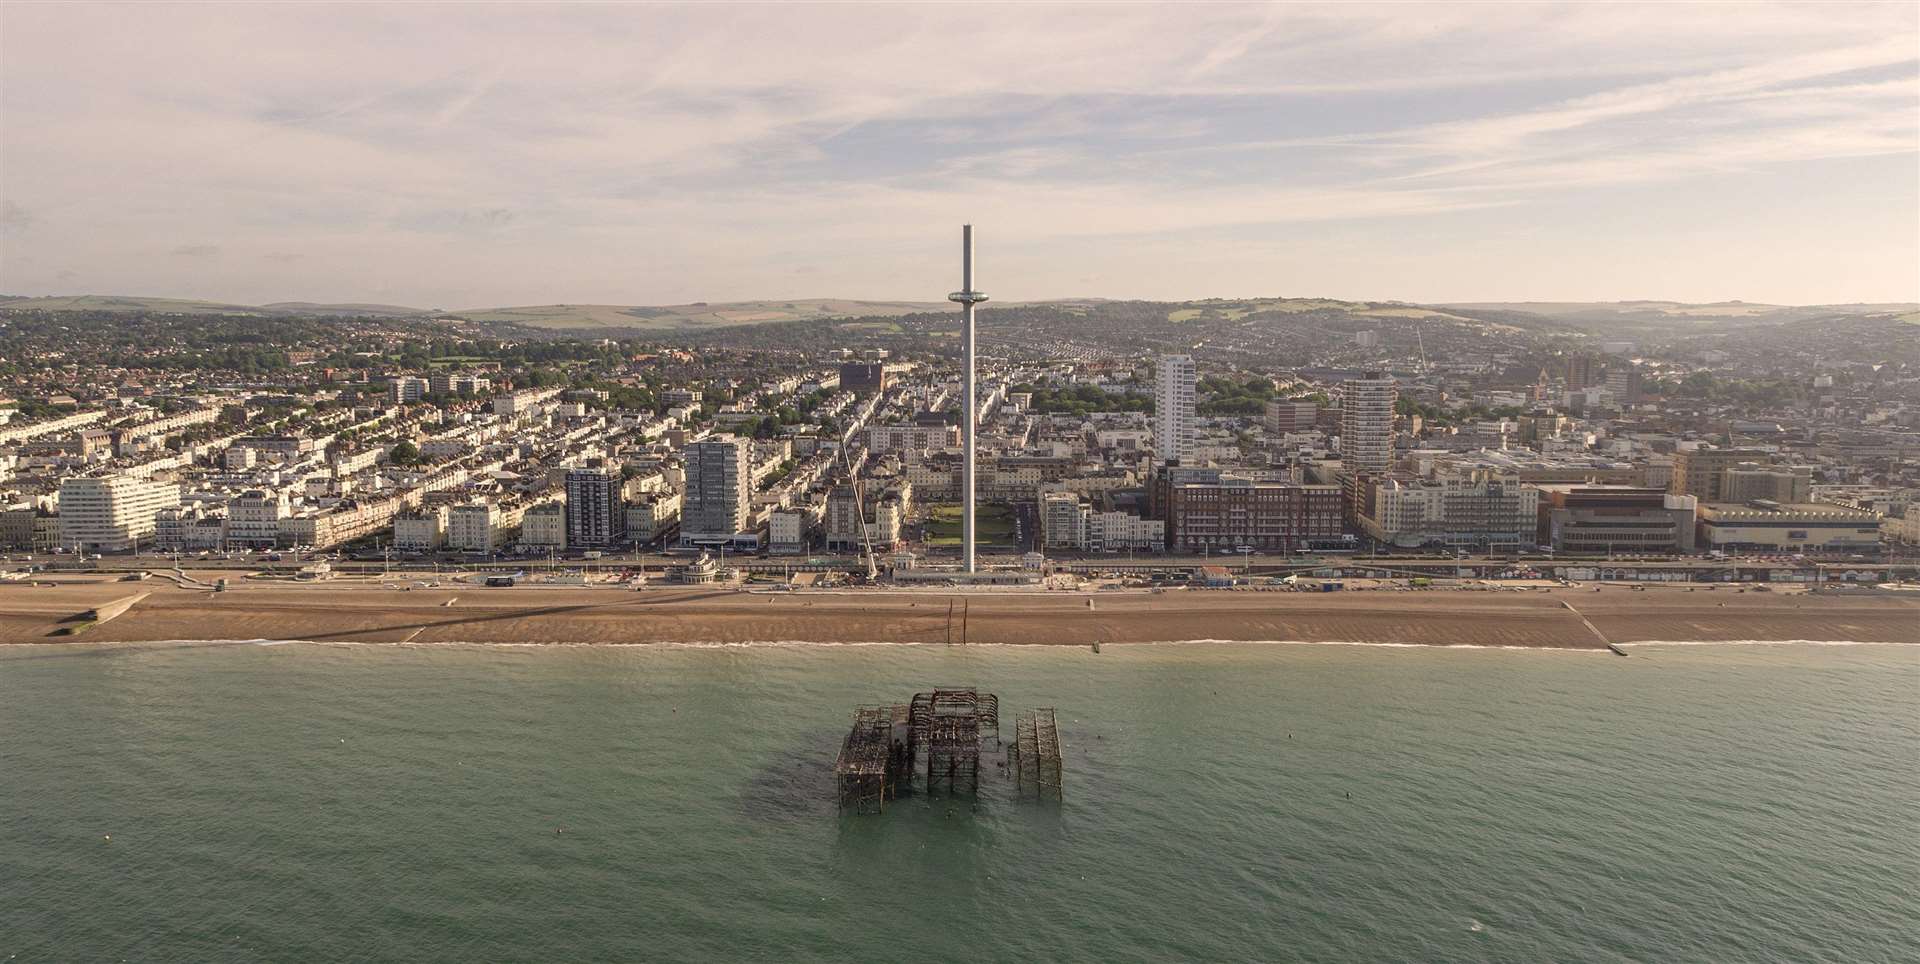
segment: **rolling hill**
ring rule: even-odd
[[[286,316],[309,315],[342,315],[388,317],[431,316],[431,311],[409,307],[373,304],[329,304],[305,302],[282,302],[263,305],[244,305],[199,300],[136,296],[99,295],[13,297],[0,300],[0,308],[11,310],[76,311],[119,311],[152,313]]]
[[[444,312],[440,317],[562,331],[596,330],[665,331],[845,317],[893,316],[951,308],[946,302],[898,302],[816,298],[785,301],[760,301],[654,306],[571,304],[472,309]]]
[[[1735,301],[1699,304],[1652,300],[1612,302],[1466,302],[1434,305],[1278,297],[1238,299],[1214,298],[1172,302],[1118,302],[1097,298],[992,303],[989,313],[1030,307],[1089,318],[1110,316],[1121,305],[1163,305],[1157,315],[1171,325],[1336,316],[1351,322],[1416,320],[1507,324],[1515,327],[1576,329],[1602,335],[1643,335],[1696,327],[1703,330],[1772,325],[1849,316],[1894,315],[1920,319],[1920,304],[1854,304],[1793,306]],[[559,304],[437,310],[383,304],[290,302],[249,305],[201,300],[111,295],[0,297],[0,310],[95,311],[142,313],[290,316],[325,315],[463,322],[483,327],[562,334],[633,334],[686,335],[758,325],[859,318],[884,319],[955,311],[950,303],[818,298],[667,305]]]
[[[1624,329],[1643,328],[1651,326],[1670,327],[1677,324],[1708,325],[1775,324],[1834,317],[1909,313],[1920,309],[1920,304],[1868,303],[1793,306],[1739,301],[1696,303],[1650,300],[1614,302],[1489,302],[1448,304],[1439,307],[1467,310],[1491,310],[1521,312],[1551,318],[1599,332],[1615,326]]]
[[[479,308],[445,311],[379,304],[291,302],[249,305],[199,300],[135,296],[79,295],[43,297],[0,297],[0,310],[22,310],[282,316],[325,315],[456,320],[554,331],[669,331],[830,318],[894,316],[953,308],[947,302],[905,302],[823,298],[652,306],[593,304],[562,304]]]

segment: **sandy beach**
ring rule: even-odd
[[[183,589],[159,578],[137,583],[70,575],[50,584],[0,586],[0,644],[177,640],[284,639],[394,643],[739,643],[764,641],[1042,644],[1077,645],[1210,639],[1585,648],[1644,641],[1810,640],[1920,643],[1920,599],[1807,593],[1608,586],[1601,590],[1282,593],[1184,590],[1159,593],[859,592],[786,594],[711,587],[610,588],[482,587],[391,589],[372,583],[293,584],[236,579],[226,592]],[[80,612],[138,593],[150,594],[122,616],[70,636],[54,635]]]

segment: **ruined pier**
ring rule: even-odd
[[[836,792],[840,808],[858,813],[881,812],[888,802],[917,789],[928,795],[975,797],[980,793],[983,744],[988,738],[1001,745],[998,696],[969,687],[942,687],[915,694],[908,703],[859,707],[834,765]],[[1024,742],[1008,749],[1008,761],[1017,759],[1032,770],[1031,778],[1016,773],[1016,786],[1024,796],[1060,800],[1062,764],[1053,710],[1046,709],[1020,714]]]
[[[1015,716],[1014,740],[1007,748],[1007,765],[1020,797],[1059,802],[1063,797],[1063,764],[1054,708],[1038,708]]]

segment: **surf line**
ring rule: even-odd
[[[1618,645],[1609,640],[1587,617],[1573,606],[1569,601],[1562,599],[1562,604],[1565,608],[1576,616],[1598,641],[1615,654],[1621,656],[1629,656],[1628,652]]]

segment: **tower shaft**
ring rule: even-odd
[[[978,421],[978,397],[976,375],[976,350],[975,305],[988,299],[986,294],[973,289],[973,249],[970,224],[963,227],[963,289],[948,296],[962,305],[962,380],[963,400],[962,423],[963,460],[962,473],[962,562],[965,573],[976,573],[976,436]]]
[[[963,558],[963,570],[970,574],[976,572],[976,437],[978,420],[977,405],[975,303],[969,298],[963,304]],[[971,226],[966,224],[963,228],[963,292],[973,292]]]

